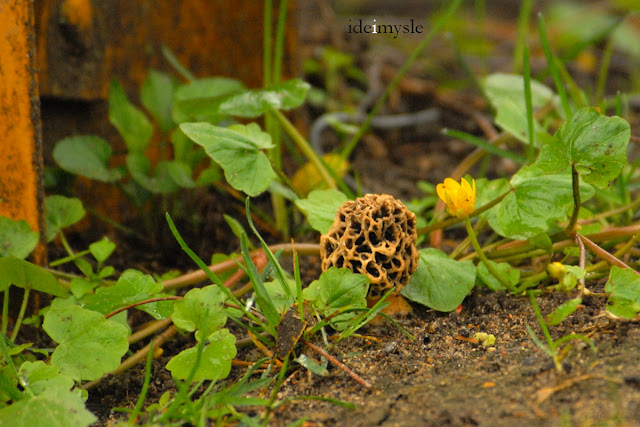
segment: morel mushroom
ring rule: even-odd
[[[339,208],[330,231],[321,237],[322,270],[325,271],[332,266],[348,268],[354,272],[366,275],[370,278],[370,285],[368,299],[378,299],[395,285],[396,293],[409,282],[410,275],[415,271],[418,261],[416,222],[416,216],[403,205],[400,201],[389,195],[368,194],[363,197],[345,203]]]

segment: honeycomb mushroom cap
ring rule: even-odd
[[[410,276],[416,269],[418,261],[416,222],[416,216],[403,205],[400,201],[389,195],[368,194],[363,197],[344,203],[338,210],[333,224],[329,232],[321,237],[322,270],[325,271],[332,266],[349,268],[353,272],[367,275],[370,279],[369,298],[379,297],[396,285],[396,292],[409,282]]]

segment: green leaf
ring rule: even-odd
[[[127,337],[129,332],[126,327],[114,321],[105,319],[102,314],[73,305],[58,307],[52,307],[46,314],[44,319],[43,328],[51,338],[59,344],[51,357],[51,364],[58,367],[61,373],[69,376],[75,380],[94,380],[115,369],[119,366],[121,358],[128,349]]]
[[[553,326],[560,324],[563,320],[575,311],[582,302],[582,300],[579,296],[578,298],[572,299],[569,300],[559,306],[552,312],[546,316],[547,324]]]
[[[112,254],[116,247],[116,245],[106,237],[104,237],[101,240],[90,244],[89,249],[91,253],[97,261],[101,264]]]
[[[74,381],[69,377],[60,374],[57,367],[45,364],[43,361],[34,361],[36,362],[25,361],[20,367],[18,372],[21,385],[29,390],[37,396],[46,392],[58,392],[63,393],[69,391],[74,385]]]
[[[367,306],[366,299],[370,281],[369,277],[355,273],[345,268],[338,268],[334,266],[323,272],[318,280],[312,282],[308,287],[303,290],[303,295],[304,299],[314,302],[316,307],[324,312],[324,316],[329,316],[341,309],[348,308],[363,308]],[[332,320],[332,325],[335,329],[342,330],[349,326],[347,322],[355,317],[357,313],[351,312],[338,315]]]
[[[236,338],[226,329],[221,329],[211,334],[206,338],[209,342],[202,352],[200,360],[194,376],[192,378],[192,382],[197,382],[205,380],[215,381],[227,377],[231,368],[231,362],[237,353],[235,342]],[[198,348],[194,347],[183,351],[170,360],[166,367],[172,374],[174,378],[183,380],[189,378],[197,359]]]
[[[120,83],[116,80],[112,80],[109,93],[109,120],[112,125],[118,129],[126,144],[128,151],[139,153],[144,151],[147,147],[153,134],[153,127],[151,123],[144,113],[130,102],[126,93]]]
[[[528,239],[548,230],[555,221],[565,219],[573,206],[573,197],[571,177],[569,174],[561,174],[541,175],[538,168],[533,166],[522,169],[512,177],[511,181],[514,191],[508,195],[495,207],[484,213],[493,229],[499,234],[506,237],[517,239]],[[581,200],[586,201],[595,194],[591,185],[580,183]]]
[[[174,306],[175,300],[165,300],[159,301],[152,302],[137,306],[136,308],[141,311],[145,312],[150,315],[157,320],[166,319],[172,316],[174,310]],[[171,296],[168,294],[155,294],[152,298],[159,298]]]
[[[96,311],[105,315],[119,308],[144,300],[155,297],[157,293],[162,291],[162,285],[156,282],[150,275],[146,275],[140,271],[129,269],[122,273],[116,284],[112,286],[102,287],[98,288],[94,295],[86,295],[83,300],[85,309]]]
[[[296,78],[284,82],[267,89],[246,90],[238,94],[232,95],[219,104],[218,109],[220,113],[228,114],[234,116],[253,118],[275,109],[280,110],[288,110],[297,107],[303,103],[310,86],[308,83]]]
[[[616,316],[628,319],[634,318],[640,311],[640,276],[633,269],[622,269],[615,266],[611,268],[609,279],[605,285],[605,290],[609,295],[606,306],[607,310]]]
[[[172,101],[175,82],[173,78],[165,73],[151,69],[141,87],[141,102],[152,114],[158,124],[159,128],[165,133],[169,131],[174,125],[171,116]]]
[[[129,153],[126,158],[126,165],[134,180],[141,186],[152,193],[161,194],[169,194],[178,191],[180,188],[177,183],[173,180],[169,171],[169,162],[165,161],[159,162],[155,170],[155,176],[151,176],[151,164],[149,159],[142,153]]]
[[[5,289],[11,284],[23,288],[27,288],[57,296],[63,297],[68,295],[67,290],[61,286],[53,275],[40,267],[19,258],[9,256],[0,258],[0,290]]]
[[[63,169],[71,173],[104,182],[113,182],[122,178],[123,174],[121,169],[110,169],[108,163],[112,153],[112,150],[108,142],[99,137],[90,135],[81,135],[62,139],[56,145],[53,151],[53,157],[57,164]]]
[[[180,187],[183,188],[195,188],[196,184],[192,178],[192,173],[191,169],[187,164],[180,161],[173,160],[166,163],[167,172],[172,181]]]
[[[231,216],[223,213],[223,218],[231,230],[234,235],[239,239],[241,239],[241,237],[244,233],[246,235],[244,228],[240,222]],[[248,248],[253,251],[254,247],[251,242],[248,242]]]
[[[444,252],[431,248],[419,250],[419,260],[417,269],[412,276],[408,285],[402,288],[401,294],[409,299],[439,311],[447,312],[456,309],[475,285],[476,269],[471,261],[462,262],[450,259]]]
[[[271,280],[273,281],[264,282],[264,286],[266,291],[277,310],[282,315],[286,312],[289,307],[295,303],[294,296],[296,292],[296,284],[294,280],[287,280],[286,282],[290,292],[284,290],[280,280]]]
[[[535,165],[547,173],[555,173],[563,171],[574,165],[584,181],[600,188],[605,188],[619,174],[626,162],[626,152],[630,137],[630,127],[627,121],[619,117],[609,117],[601,115],[595,108],[582,108],[558,129],[551,142],[543,146]]]
[[[20,258],[26,258],[35,248],[39,239],[39,234],[31,229],[28,223],[24,220],[14,220],[4,216],[0,216],[0,257],[13,256]]]
[[[178,87],[174,95],[173,118],[176,123],[181,123],[187,121],[204,121],[216,123],[227,116],[219,111],[219,106],[226,96],[245,90],[245,86],[238,80],[229,78],[213,77],[195,80],[185,85]]]
[[[84,407],[84,401],[78,392],[67,391],[62,393],[58,392],[50,392],[39,395],[30,399],[24,399],[4,408],[0,409],[0,420],[13,420],[8,423],[15,426],[34,427],[44,426],[57,427],[64,427],[73,426],[81,427],[88,426],[94,423],[98,419]]]
[[[482,262],[477,265],[477,275],[488,288],[494,291],[507,290],[498,279],[491,273],[483,262]],[[520,276],[520,270],[505,262],[501,263],[497,263],[493,261],[488,260],[491,265],[498,271],[500,275],[510,283],[515,285],[519,282]]]
[[[523,76],[510,74],[495,73],[486,77],[482,83],[483,90],[496,110],[496,123],[504,130],[510,133],[522,141],[528,144],[527,129],[527,117],[525,101]],[[551,89],[535,80],[531,80],[532,104],[535,109],[551,103],[557,104],[557,98]],[[536,120],[534,123],[534,135],[545,131]]]
[[[309,357],[304,354],[300,354],[295,360],[298,363],[304,367],[308,370],[317,375],[323,376],[327,376],[329,373],[326,364],[324,365],[320,364],[313,359]]]
[[[210,285],[200,289],[197,288],[190,290],[182,300],[177,300],[174,305],[174,311],[172,318],[175,325],[187,331],[193,331],[197,330],[208,335],[225,325],[227,319],[227,315],[223,305],[226,299],[225,293],[216,285]],[[202,334],[196,333],[196,339],[201,340]]]
[[[86,279],[82,277],[75,277],[71,279],[70,285],[70,289],[72,293],[75,298],[79,299],[91,291],[100,284],[100,282]]]
[[[208,155],[223,168],[226,180],[235,188],[244,192],[250,196],[255,196],[263,192],[268,188],[270,183],[276,176],[266,155],[260,149],[271,148],[270,136],[266,133],[261,131],[255,123],[247,125],[238,125],[228,128],[214,126],[207,123],[184,123],[179,126],[184,133],[204,148]]]
[[[296,206],[306,214],[310,225],[322,234],[328,233],[334,221],[338,208],[349,199],[341,192],[333,189],[327,190],[317,190],[311,191],[306,199],[300,199],[295,201]]]
[[[79,221],[84,217],[85,213],[82,203],[78,198],[69,198],[58,195],[52,195],[45,198],[45,211],[46,231],[47,241],[53,240],[63,228],[69,227]]]

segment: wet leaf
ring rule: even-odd
[[[106,315],[119,308],[150,298],[155,297],[157,293],[162,291],[162,285],[158,283],[150,276],[136,270],[130,269],[122,273],[116,284],[112,286],[102,287],[98,288],[94,294],[85,296],[83,300],[85,309],[86,308]]]
[[[69,377],[60,374],[57,367],[45,364],[42,360],[33,362],[27,361],[20,365],[18,373],[21,385],[27,388],[37,396],[46,392],[58,392],[63,393],[69,391],[74,385],[74,381]]]

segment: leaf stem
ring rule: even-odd
[[[9,299],[10,295],[9,292],[9,288],[8,288],[4,290],[3,301],[2,322],[2,334],[6,335],[7,329],[8,317],[9,303]]]
[[[335,181],[315,151],[308,142],[297,130],[284,114],[277,110],[273,110],[273,113],[282,125],[285,131],[291,137],[295,144],[316,168],[322,178],[331,189],[336,189],[337,187]]]
[[[28,302],[29,297],[30,293],[30,287],[25,285],[23,298],[19,313],[14,326],[10,339],[11,342],[14,343],[17,336],[22,323]]]
[[[579,174],[575,165],[576,164],[572,164],[572,184],[574,204],[573,211],[570,221],[565,230],[567,233],[571,235],[575,234],[577,227],[577,222],[581,205],[580,191],[579,180]]]
[[[480,259],[485,265],[491,274],[507,289],[511,292],[514,293],[516,290],[515,286],[505,279],[494,267],[489,261],[483,251],[478,241],[468,216],[464,217],[465,225],[472,244],[477,254]]]

